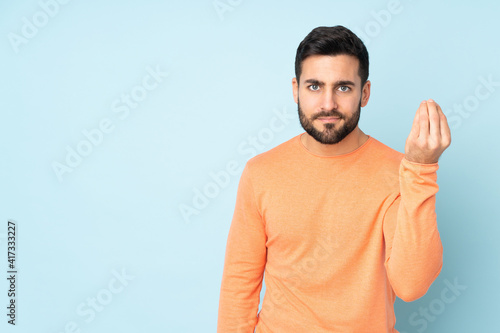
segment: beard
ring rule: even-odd
[[[320,112],[307,119],[300,106],[300,100],[298,100],[298,110],[300,123],[305,131],[317,141],[323,144],[335,144],[341,141],[357,127],[360,118],[361,100],[360,101],[357,109],[351,117],[346,117],[337,110],[325,111]],[[334,123],[327,123],[323,124],[325,130],[321,131],[313,126],[313,121],[320,117],[337,117],[341,119]],[[340,121],[343,121],[343,125],[339,125]]]

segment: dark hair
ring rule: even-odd
[[[361,79],[362,87],[367,80],[369,72],[369,58],[367,49],[361,39],[350,30],[342,26],[338,25],[333,27],[326,27],[322,26],[314,29],[310,32],[298,46],[295,61],[295,75],[298,82],[302,71],[302,62],[308,57],[314,55],[328,55],[332,56],[339,55],[351,55],[356,57],[359,61],[359,68],[358,73]]]

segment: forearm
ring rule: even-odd
[[[230,266],[226,264],[223,275],[220,294],[217,333],[253,333],[257,320],[257,313],[260,301],[260,293],[262,286],[262,274],[259,274],[258,270],[248,270],[241,265]]]
[[[257,320],[257,314],[260,301],[260,294],[267,255],[265,227],[257,207],[248,168],[245,168],[240,181],[234,214],[227,241],[224,268],[220,293],[217,333],[253,333]]]
[[[397,295],[405,301],[412,301],[424,295],[441,270],[443,249],[437,226],[437,222],[435,210],[436,196],[438,189],[436,172],[438,168],[437,163],[431,164],[424,164],[412,163],[403,159],[400,166],[400,201],[397,213],[397,221],[389,257],[386,263],[387,272],[393,288]]]

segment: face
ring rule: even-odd
[[[306,58],[302,63],[302,71],[299,84],[295,77],[293,81],[294,99],[298,105],[299,117],[302,126],[307,133],[317,141],[323,144],[335,144],[341,141],[355,129],[357,128],[360,116],[360,109],[367,104],[370,91],[370,82],[368,81],[361,88],[361,79],[358,74],[359,61],[356,57],[347,55],[328,56],[314,55]]]

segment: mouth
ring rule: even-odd
[[[337,122],[342,118],[336,117],[318,117],[317,120],[321,121],[323,123],[333,123]]]

